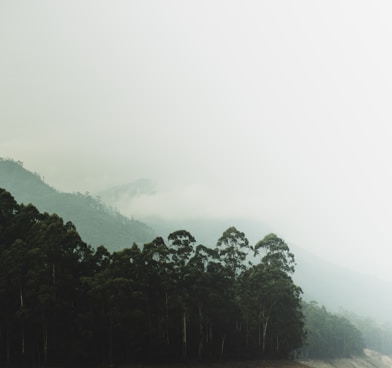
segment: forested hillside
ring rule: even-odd
[[[8,159],[0,159],[0,187],[5,189],[11,193],[19,203],[27,204],[32,203],[42,212],[55,213],[62,217],[65,221],[72,221],[76,227],[83,240],[94,246],[105,245],[111,250],[119,250],[135,242],[140,243],[151,241],[154,237],[154,231],[142,222],[130,219],[122,215],[114,209],[104,204],[98,199],[88,194],[74,193],[62,193],[47,185],[37,173],[33,173],[23,168],[22,163]]]
[[[369,273],[370,269],[355,270],[350,258],[337,257],[333,259],[323,256],[316,251],[320,246],[316,240],[312,247],[304,248],[302,244],[289,243],[290,248],[296,255],[297,266],[293,279],[303,290],[305,300],[315,300],[328,309],[336,312],[342,307],[359,315],[371,317],[379,323],[383,323],[390,320],[392,305],[392,294],[384,291],[392,288],[392,282],[378,277]],[[198,216],[190,210],[186,215],[180,215],[173,218],[167,216],[165,211],[168,205],[158,205],[157,198],[166,198],[167,193],[159,183],[155,183],[150,180],[144,179],[113,187],[98,194],[103,201],[121,211],[123,215],[130,216],[138,209],[145,207],[149,209],[144,213],[143,221],[155,230],[156,234],[166,236],[177,229],[186,229],[194,235],[202,244],[213,244],[220,235],[222,230],[234,224],[247,234],[248,239],[253,244],[266,234],[273,232],[280,231],[279,227],[274,229],[263,209],[259,214],[266,219],[262,221],[253,216],[224,216],[220,217]],[[329,230],[333,233],[339,229],[331,227]],[[184,197],[187,202],[192,196]]]
[[[344,358],[354,355],[361,355],[365,346],[363,336],[359,330],[346,318],[342,315],[339,315],[328,312],[324,306],[320,306],[315,302],[303,302],[303,306],[302,310],[305,318],[305,330],[307,335],[306,342],[302,350],[302,357],[306,358],[319,359]]]
[[[254,246],[250,245],[245,235],[234,227],[228,228],[217,241],[216,246],[198,244],[190,232],[181,230],[171,233],[166,242],[161,236],[142,246],[135,245],[112,253],[102,245],[95,249],[83,242],[72,222],[65,222],[56,214],[41,213],[32,205],[18,204],[9,192],[0,188],[0,364],[9,366],[74,365],[79,364],[98,365],[144,362],[174,362],[188,360],[210,361],[223,359],[266,358],[286,358],[299,355],[316,358],[325,357],[348,356],[360,353],[363,346],[360,334],[345,318],[332,315],[312,303],[302,305],[301,290],[291,279],[295,264],[294,256],[285,242],[274,234],[267,235]]]
[[[378,323],[369,317],[360,316],[350,311],[344,310],[340,314],[351,322],[361,333],[363,337],[364,342],[367,348],[384,354],[392,356],[392,326],[390,322]]]
[[[290,276],[294,269],[294,258],[285,243],[275,235],[268,235],[254,247],[250,246],[244,234],[232,227],[225,231],[214,249],[197,244],[192,235],[184,230],[176,231],[169,236],[167,243],[160,237],[140,248],[136,245],[113,253],[101,246],[95,250],[82,241],[71,222],[64,223],[57,215],[42,214],[32,205],[18,205],[8,192],[0,190],[0,364],[22,365],[39,364],[97,364],[131,362],[146,360],[214,359],[248,357],[286,357],[303,343],[303,321],[301,311],[301,291],[293,282]],[[257,263],[250,265],[245,261],[249,252],[259,253]]]

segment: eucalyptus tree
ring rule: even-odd
[[[5,281],[5,288],[8,289],[7,296],[11,309],[15,312],[9,316],[8,326],[13,322],[12,335],[21,342],[17,344],[21,349],[14,350],[14,354],[7,354],[7,361],[13,355],[21,364],[34,358],[39,359],[41,350],[45,361],[47,350],[46,337],[43,328],[43,316],[48,306],[46,297],[47,293],[46,275],[47,273],[46,258],[41,246],[34,243],[33,230],[42,220],[42,216],[33,205],[19,205],[17,211],[12,214],[13,241],[1,254],[6,274]],[[11,332],[8,327],[7,336]],[[42,330],[44,335],[39,334]],[[38,340],[40,344],[36,347]]]
[[[214,312],[214,307],[211,296],[215,294],[218,281],[215,274],[211,271],[211,264],[217,261],[217,252],[213,249],[207,247],[201,244],[196,246],[193,257],[189,260],[188,265],[190,292],[189,296],[191,309],[195,323],[195,329],[191,332],[194,337],[198,360],[203,360],[205,353],[205,346],[211,348],[211,337],[213,325],[212,317]]]
[[[179,230],[172,233],[168,236],[170,254],[173,266],[173,281],[177,292],[176,303],[179,308],[181,325],[181,347],[183,360],[188,358],[188,325],[191,306],[190,302],[191,300],[191,288],[190,267],[189,262],[194,253],[194,246],[196,241],[192,234],[185,230]]]
[[[255,256],[263,250],[259,263],[253,266],[244,273],[241,281],[242,289],[241,293],[242,299],[241,304],[247,327],[247,341],[249,341],[249,335],[252,328],[256,327],[258,345],[263,355],[271,354],[284,355],[302,343],[302,315],[300,311],[302,290],[293,283],[290,273],[294,272],[295,260],[286,243],[274,234],[270,234],[255,245]]]
[[[249,242],[244,233],[238,230],[233,226],[225,230],[222,235],[218,240],[217,245],[219,252],[219,258],[220,260],[226,268],[230,277],[234,279],[243,271],[246,269],[245,261],[248,255],[253,249],[249,244]]]
[[[113,279],[111,269],[112,255],[102,244],[96,250],[92,256],[90,262],[89,272],[81,278],[81,288],[83,292],[84,301],[83,306],[79,311],[78,321],[79,323],[79,334],[84,337],[81,342],[84,351],[79,353],[88,357],[88,361],[96,364],[105,365],[109,363],[113,355],[113,344],[112,339],[113,335],[110,332],[110,297],[112,293],[111,283]]]
[[[285,241],[280,238],[272,233],[267,235],[255,245],[255,256],[262,253],[261,258],[262,263],[269,266],[280,270],[286,273],[292,274],[295,269],[295,258],[293,253],[291,253],[289,248]]]
[[[45,213],[39,222],[33,225],[29,239],[31,246],[41,250],[45,256],[45,283],[47,291],[50,295],[50,300],[46,302],[49,308],[47,308],[44,322],[45,326],[46,355],[54,362],[60,360],[69,358],[75,324],[75,313],[80,297],[81,285],[80,281],[85,272],[84,263],[91,255],[92,250],[82,241],[73,224],[69,222],[64,224],[63,219],[55,214],[51,215]]]
[[[221,292],[223,297],[226,301],[224,311],[218,317],[220,328],[221,341],[220,346],[220,354],[222,358],[224,354],[226,341],[227,337],[241,332],[240,313],[240,307],[238,297],[240,284],[239,280],[241,276],[247,269],[247,258],[253,250],[253,248],[246,237],[245,233],[239,231],[236,227],[232,226],[225,230],[217,242],[217,250],[219,262],[223,267],[220,271],[220,275],[224,272],[227,286]]]
[[[0,250],[11,243],[14,238],[14,219],[15,215],[19,210],[19,206],[11,194],[4,189],[0,188]]]
[[[149,353],[156,358],[160,356],[163,345],[165,351],[171,351],[173,342],[172,338],[170,318],[171,302],[171,295],[173,291],[172,280],[173,274],[173,270],[171,258],[171,252],[169,248],[162,237],[157,237],[152,242],[144,244],[141,254],[141,263],[135,263],[140,270],[139,275],[145,290],[146,300],[147,322],[149,334],[149,339],[147,344]]]
[[[36,296],[40,294],[42,284],[38,277],[43,274],[44,268],[40,250],[33,247],[29,238],[30,228],[40,220],[40,214],[33,205],[26,206],[17,204],[9,193],[0,188],[0,358],[2,354],[9,366],[12,362],[22,364],[36,353],[31,344],[39,339],[38,331],[33,329],[37,319]]]
[[[6,262],[8,271],[7,282],[9,288],[9,292],[8,294],[11,300],[11,309],[15,312],[11,315],[11,319],[14,323],[12,334],[19,340],[17,354],[21,359],[20,363],[24,363],[26,348],[25,330],[26,320],[28,319],[30,311],[26,304],[26,296],[25,296],[28,267],[28,263],[26,255],[28,249],[26,242],[20,239],[16,239],[8,250],[3,253],[4,261]]]
[[[12,357],[22,365],[27,360],[45,363],[50,360],[54,362],[60,357],[66,357],[70,354],[74,317],[78,297],[78,293],[84,260],[88,257],[89,249],[81,240],[71,223],[65,224],[57,215],[40,214],[33,205],[12,205],[11,196],[2,191],[0,195],[1,213],[7,225],[5,229],[0,231],[0,243],[2,266],[2,270],[0,278],[0,292],[5,293],[7,302],[5,306],[0,308],[7,310],[6,334],[6,359],[9,363]],[[11,349],[10,345],[19,346],[19,349]],[[13,343],[13,339],[20,343]]]

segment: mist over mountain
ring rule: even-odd
[[[392,307],[392,296],[390,292],[392,285],[390,282],[358,272],[355,272],[349,269],[322,259],[297,246],[289,245],[295,255],[297,263],[296,272],[294,276],[295,282],[300,285],[304,292],[304,298],[307,300],[314,300],[332,310],[338,312],[345,309],[353,312],[363,317],[368,317],[380,323],[390,322],[392,319],[391,313]]]
[[[125,184],[112,187],[98,193],[98,196],[103,200],[108,203],[112,203],[117,205],[124,201],[124,200],[131,199],[137,196],[144,195],[150,195],[155,193],[156,189],[154,183],[151,179],[143,178],[130,183]]]
[[[332,310],[337,311],[343,308],[364,316],[368,316],[379,322],[391,321],[390,311],[392,307],[392,296],[387,291],[392,288],[391,283],[372,276],[366,275],[323,259],[315,255],[296,244],[290,244],[290,239],[285,239],[289,244],[291,250],[295,256],[297,264],[294,276],[295,281],[303,290],[305,299],[309,301],[314,300]],[[166,239],[169,234],[179,229],[185,229],[195,236],[197,242],[208,246],[215,247],[217,241],[225,229],[233,225],[241,231],[245,233],[251,244],[255,244],[267,234],[273,232],[279,234],[279,229],[272,229],[269,225],[253,219],[235,218],[220,219],[195,217],[191,215],[172,219],[164,218],[164,208],[156,208],[154,213],[141,219]],[[114,187],[98,194],[107,204],[120,208],[124,215],[131,215],[134,203],[141,206],[152,202],[154,198],[160,196],[158,186],[151,180],[143,179],[128,184]],[[351,260],[347,259],[348,265]]]
[[[21,162],[5,159],[0,159],[0,187],[10,191],[19,203],[32,203],[41,211],[58,214],[66,221],[73,221],[83,240],[94,246],[103,244],[112,250],[118,250],[128,246],[135,242],[142,244],[150,241],[156,236],[162,236],[165,240],[169,234],[180,229],[185,229],[195,236],[197,243],[213,247],[225,229],[233,225],[245,233],[251,244],[255,244],[267,234],[273,232],[279,234],[279,229],[271,229],[268,225],[252,219],[236,218],[228,218],[222,219],[185,216],[174,219],[163,217],[167,208],[157,208],[150,216],[138,217],[141,221],[131,220],[133,203],[141,206],[159,194],[159,187],[151,179],[142,179],[123,185],[116,186],[99,193],[96,198],[89,194],[73,193],[61,193],[46,183],[40,175],[26,170]],[[320,258],[296,244],[290,244],[290,239],[285,239],[296,257],[297,265],[294,280],[303,290],[305,300],[315,300],[326,307],[336,311],[343,308],[364,316],[368,316],[380,322],[391,320],[392,298],[388,292],[392,287],[390,283],[340,266]]]
[[[75,224],[79,233],[84,241],[94,246],[104,245],[111,250],[119,250],[130,245],[134,242],[141,243],[151,241],[155,235],[154,231],[148,226],[141,222],[122,215],[112,207],[105,204],[97,198],[87,193],[66,193],[60,192],[48,185],[39,174],[30,172],[24,168],[22,162],[9,159],[0,159],[0,187],[5,189],[13,195],[17,202],[26,204],[31,203],[43,212],[56,213],[66,221],[70,221]]]

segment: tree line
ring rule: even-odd
[[[301,291],[291,278],[295,265],[295,260],[286,243],[274,234],[267,235],[254,246],[250,245],[245,235],[234,227],[227,228],[214,247],[197,244],[195,238],[186,230],[174,231],[165,242],[161,236],[142,246],[136,245],[111,253],[103,246],[93,248],[82,240],[71,222],[66,223],[56,214],[41,213],[32,205],[17,204],[10,193],[0,188],[0,365],[16,366],[27,365],[101,365],[188,360],[208,361],[221,359],[254,358],[286,358],[305,344],[305,333]]]
[[[304,358],[316,358],[320,359],[343,358],[349,357],[353,355],[361,355],[365,346],[365,340],[360,330],[351,323],[349,319],[340,314],[335,314],[328,312],[324,306],[320,306],[314,301],[310,302],[303,302],[303,312],[305,319],[305,330],[307,333],[306,343],[300,352]]]
[[[354,313],[345,310],[341,310],[341,314],[351,322],[361,333],[364,343],[367,348],[381,353],[387,355],[392,355],[392,325],[389,321],[382,324],[375,321],[368,317],[360,316]]]

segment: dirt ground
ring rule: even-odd
[[[350,359],[337,359],[325,361],[317,360],[287,361],[289,360],[275,361],[254,360],[248,361],[236,361],[206,364],[196,364],[194,363],[186,365],[182,364],[170,365],[169,364],[153,366],[142,365],[144,366],[120,367],[123,368],[392,368],[392,358],[370,350],[365,349],[365,355],[360,357],[354,357]]]
[[[310,368],[302,363],[293,361],[283,360],[282,361],[276,360],[272,361],[258,360],[250,360],[248,361],[225,361],[221,363],[217,362],[211,363],[193,363],[185,364],[181,363],[175,364],[169,365],[171,364],[148,365],[120,367],[121,368]]]
[[[336,359],[328,361],[312,360],[308,360],[298,362],[311,368],[392,368],[392,357],[380,354],[380,353],[371,350],[365,349],[365,355],[362,357],[356,357],[349,359]]]

